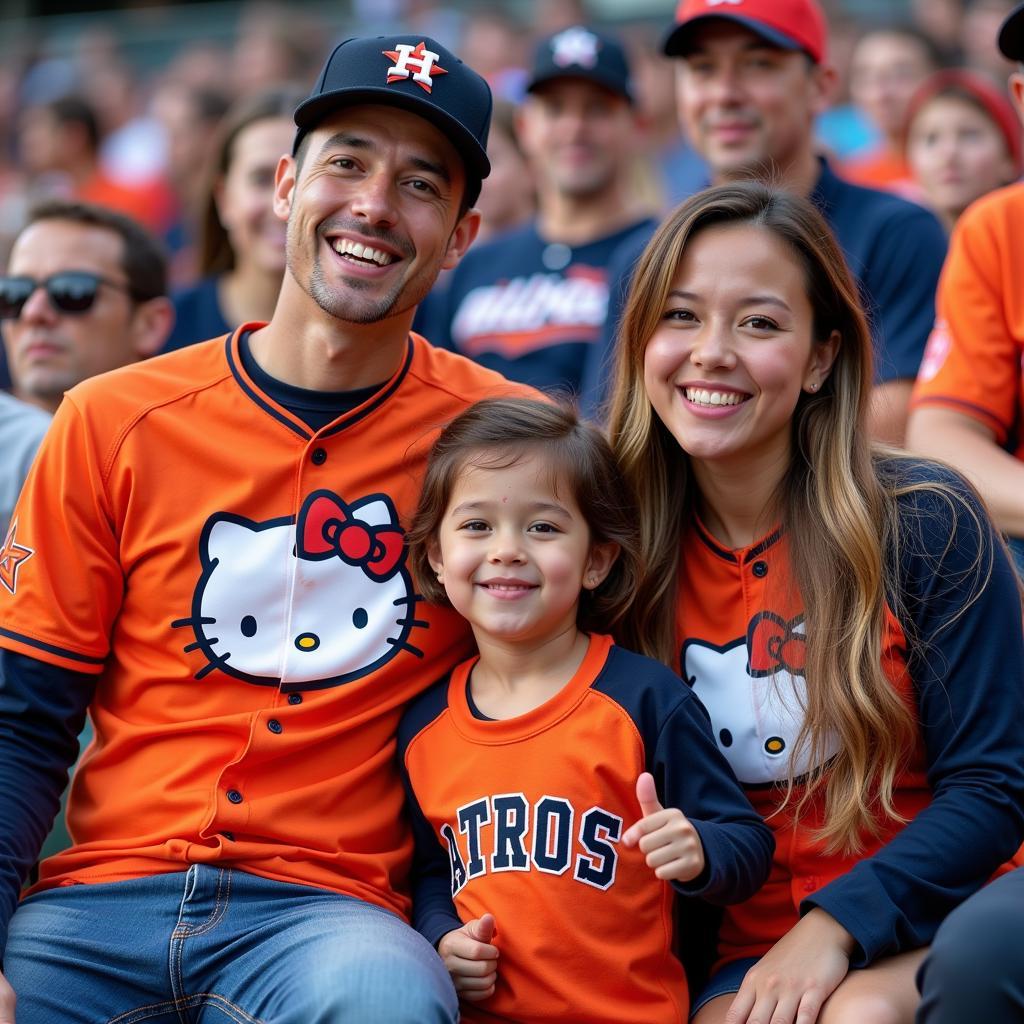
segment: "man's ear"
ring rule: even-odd
[[[442,264],[442,269],[446,270],[454,268],[468,249],[478,234],[481,222],[481,213],[474,208],[467,211],[462,217],[452,232]]]
[[[1019,117],[1024,121],[1024,71],[1017,70],[1011,74],[1009,80],[1009,89],[1012,100],[1016,108]]]
[[[275,174],[275,184],[273,206],[273,210],[276,216],[283,221],[287,221],[290,213],[293,194],[298,171],[295,159],[289,155],[285,154],[280,157]]]
[[[830,65],[824,64],[812,66],[811,73],[815,89],[814,114],[821,114],[831,106],[835,100],[839,85],[839,78],[837,70]]]
[[[133,338],[133,347],[140,358],[145,358],[156,354],[161,351],[175,323],[175,310],[169,298],[161,296],[139,303],[134,312],[132,324]]]

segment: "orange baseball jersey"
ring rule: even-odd
[[[897,779],[893,803],[910,825],[884,820],[879,836],[864,833],[859,854],[831,853],[810,835],[824,823],[824,798],[820,794],[797,823],[790,807],[778,814],[792,754],[799,798],[799,777],[811,767],[806,749],[795,750],[807,700],[804,667],[806,628],[799,596],[790,584],[787,539],[779,530],[745,549],[728,551],[696,520],[684,535],[677,620],[682,674],[709,712],[716,740],[751,801],[775,832],[775,859],[769,880],[751,899],[726,909],[719,939],[722,962],[764,954],[811,906],[821,906],[849,930],[859,945],[853,960],[858,967],[880,955],[927,944],[944,915],[1014,853],[1024,836],[1024,817],[1006,801],[1024,783],[1023,740],[1012,732],[1023,708],[1020,615],[1012,568],[1002,561],[981,595],[951,630],[942,628],[960,597],[954,587],[968,580],[979,548],[979,536],[955,521],[948,506],[919,497],[907,514],[926,522],[928,548],[907,542],[900,604],[914,613],[914,635],[929,642],[927,649],[911,645],[898,619],[888,611],[882,645],[882,670],[915,713],[922,733]],[[985,852],[963,849],[966,831]]]
[[[672,953],[674,890],[647,866],[643,852],[621,846],[621,834],[640,817],[634,786],[641,772],[652,771],[663,804],[681,808],[699,831],[707,862],[705,874],[678,889],[719,903],[746,897],[766,878],[771,858],[771,834],[746,799],[715,745],[704,710],[677,676],[658,663],[613,646],[609,637],[593,636],[578,672],[555,697],[522,716],[498,721],[481,718],[472,705],[467,686],[474,661],[461,664],[447,681],[429,691],[406,712],[399,738],[416,832],[413,921],[430,942],[487,911],[495,915],[500,956],[496,992],[485,1001],[463,1005],[463,1020],[533,1022],[564,1020],[600,1024],[636,1020],[651,1024],[687,1021],[688,1003],[685,974]]]
[[[997,443],[1024,459],[1024,432],[1021,428],[1024,412],[1024,240],[1020,231],[1024,220],[1024,185],[1016,184],[989,194],[972,205],[957,222],[937,293],[937,319],[922,362],[912,399],[914,406],[942,405],[968,416],[992,431]]]
[[[403,914],[411,842],[402,814],[403,792],[394,760],[396,730],[403,705],[467,654],[469,632],[455,614],[422,604],[406,563],[401,523],[414,507],[429,445],[441,425],[481,396],[526,389],[411,335],[401,367],[375,395],[316,433],[258,389],[240,362],[239,339],[241,331],[87,381],[64,398],[16,509],[15,542],[23,554],[0,588],[0,645],[37,660],[99,676],[91,711],[96,735],[75,776],[67,817],[75,845],[43,863],[39,887],[118,880],[177,870],[189,863],[220,863],[275,880],[313,885],[359,897]]]

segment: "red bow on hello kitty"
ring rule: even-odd
[[[752,619],[748,628],[747,643],[750,673],[756,675],[768,675],[782,669],[793,675],[803,675],[805,670],[806,650],[806,636],[795,629],[804,621],[800,616],[788,621],[770,612],[761,612]]]
[[[404,538],[400,528],[390,523],[383,525],[373,525],[354,517],[349,507],[335,495],[322,491],[309,497],[300,512],[297,523],[298,551],[301,557],[316,559],[337,556],[349,564],[361,567],[372,580],[381,581],[388,579],[399,568],[404,552]]]

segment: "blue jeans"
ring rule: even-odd
[[[12,918],[3,969],[17,995],[17,1024],[137,1024],[224,1024],[337,1024],[355,1022],[398,1024],[455,1024],[458,1013],[455,991],[438,955],[422,937],[392,913],[356,899],[309,887],[266,880],[243,872],[195,864],[185,871],[122,882],[68,886],[26,898]]]

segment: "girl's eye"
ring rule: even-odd
[[[488,529],[486,522],[479,520],[473,520],[462,524],[461,529],[473,532],[483,531]]]
[[[557,528],[553,524],[541,522],[533,524],[529,528],[531,532],[542,533],[546,534],[559,532]]]

